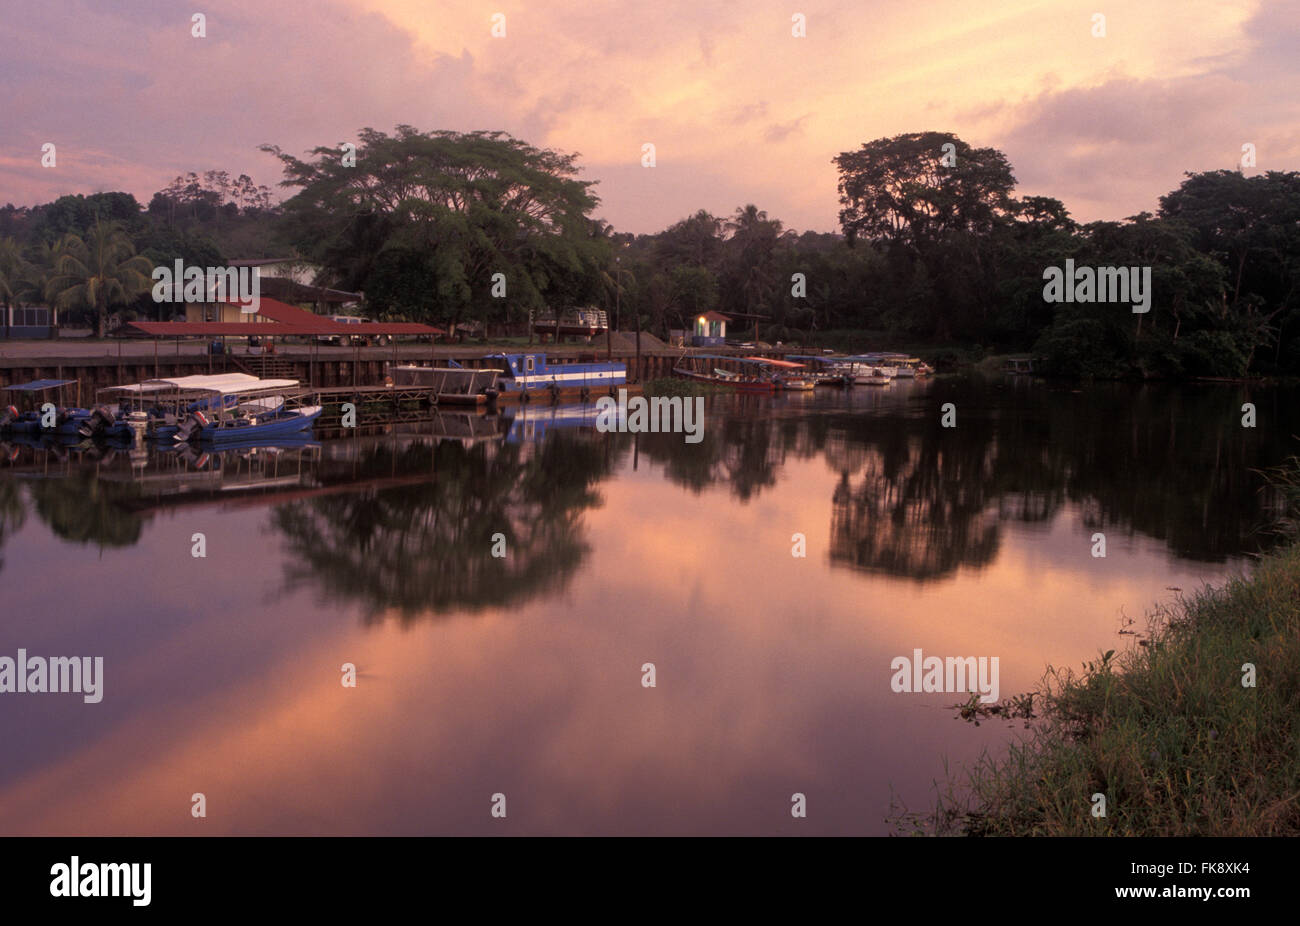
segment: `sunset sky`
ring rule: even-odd
[[[654,232],[702,207],[723,216],[749,201],[797,230],[837,231],[836,154],[876,138],[914,131],[952,131],[974,146],[993,146],[1007,153],[1023,193],[1056,196],[1081,220],[1116,219],[1156,207],[1158,196],[1177,186],[1184,172],[1236,167],[1244,143],[1255,144],[1259,170],[1300,170],[1300,3],[1209,0],[949,2],[945,0],[740,0],[661,0],[640,4],[563,0],[523,3],[500,0],[282,0],[113,0],[5,0],[0,26],[3,130],[0,134],[0,202],[30,205],[66,194],[126,189],[143,202],[180,172],[222,169],[276,187],[279,165],[256,146],[271,142],[292,153],[353,140],[361,127],[505,131],[537,145],[580,153],[585,179],[598,180],[599,214],[623,231]],[[205,13],[207,38],[191,37],[191,14]],[[57,167],[41,167],[41,146],[57,145]],[[656,145],[657,167],[641,167],[641,145]],[[491,36],[493,13],[505,13],[506,37]],[[795,13],[806,16],[806,39],[790,35]],[[1105,14],[1106,37],[1093,37],[1093,14]]]

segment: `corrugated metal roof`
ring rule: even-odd
[[[344,334],[353,336],[410,334],[415,335],[445,334],[443,329],[418,323],[395,323],[369,322],[359,325],[340,323],[268,297],[261,297],[256,315],[267,321],[227,322],[132,322],[128,326],[151,336],[263,336]],[[227,305],[242,305],[239,301],[230,300]]]
[[[25,392],[34,392],[47,390],[73,384],[77,382],[76,380],[37,380],[22,384],[17,384],[6,387],[6,391]]]

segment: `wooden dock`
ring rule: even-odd
[[[592,402],[607,392],[615,397],[621,388],[629,395],[639,395],[644,390],[640,384],[627,384],[599,390],[581,387],[533,390],[529,392],[499,392],[485,395],[439,394],[425,386],[338,386],[320,387],[303,384],[303,396],[324,407],[320,420],[323,425],[341,426],[343,404],[354,404],[358,416],[370,419],[381,417],[387,423],[426,420],[433,409],[448,406],[469,410],[514,404],[556,404],[581,400],[584,396]]]

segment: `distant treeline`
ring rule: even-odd
[[[423,132],[401,125],[392,135],[365,128],[354,146],[321,146],[303,159],[266,147],[280,161],[291,197],[276,205],[265,188],[216,170],[180,178],[142,207],[127,193],[68,196],[40,207],[0,209],[0,301],[58,300],[68,311],[159,313],[117,264],[138,253],[159,264],[179,259],[210,266],[234,258],[299,256],[325,267],[327,286],[365,293],[368,312],[379,318],[518,326],[535,310],[594,304],[607,308],[625,330],[637,324],[661,336],[711,309],[733,316],[732,333],[810,345],[826,341],[828,332],[871,331],[895,343],[1035,354],[1045,370],[1066,375],[1183,377],[1300,373],[1300,172],[1192,174],[1159,201],[1157,212],[1080,226],[1053,197],[1014,197],[1015,180],[1005,155],[946,133],[919,133],[875,140],[838,156],[841,233],[794,232],[750,203],[723,217],[700,211],[651,236],[622,233],[591,215],[599,203],[592,181],[580,179],[577,156],[538,148],[499,132]],[[1150,268],[1150,311],[1136,314],[1127,302],[1047,302],[1044,273],[1069,261],[1078,267]],[[118,263],[100,261],[98,273],[116,285],[75,288],[97,272],[83,260],[59,262],[61,252],[80,253],[112,251]]]

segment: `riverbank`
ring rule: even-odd
[[[644,388],[644,395],[652,397],[658,396],[662,397],[706,395],[718,392],[730,392],[731,388],[710,383],[682,378],[669,376],[652,379],[646,382]]]
[[[964,788],[951,787],[940,799],[935,818],[940,832],[974,835],[1141,835],[1300,835],[1300,560],[1300,544],[1263,557],[1253,574],[1185,599],[1157,613],[1148,634],[1126,653],[1107,652],[1079,673],[1051,669],[1033,700],[1032,734],[999,760],[986,756],[971,770]]]

